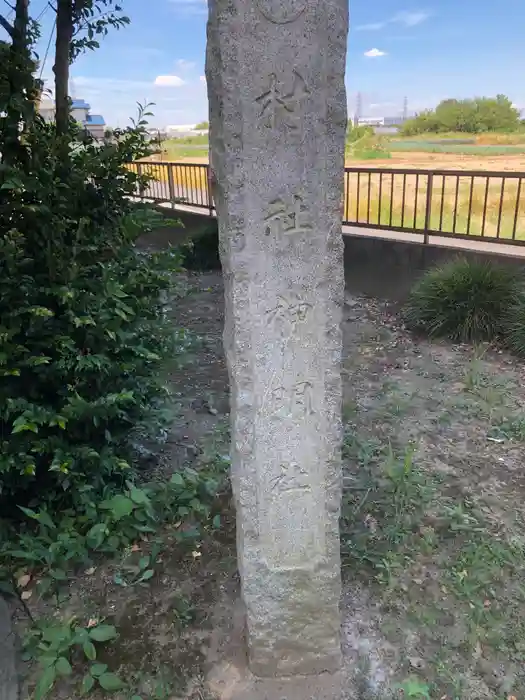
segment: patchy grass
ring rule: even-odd
[[[522,136],[518,145],[502,143],[496,144],[481,144],[473,143],[472,145],[463,143],[456,143],[451,139],[449,143],[438,143],[427,137],[427,140],[409,140],[403,141],[393,140],[388,144],[388,148],[394,152],[408,152],[413,151],[417,152],[455,154],[487,157],[488,156],[501,156],[513,154],[521,154],[525,153],[525,137]]]
[[[197,135],[189,137],[171,139],[167,140],[162,143],[163,160],[170,161],[177,161],[184,158],[190,158],[194,157],[198,158],[208,156],[209,150],[208,135]]]
[[[525,387],[522,365],[485,344],[472,348],[414,339],[386,303],[358,298],[348,299],[344,329],[344,497],[341,523],[343,575],[343,643],[355,676],[347,697],[359,700],[504,700],[525,698],[525,563],[524,542],[525,502]],[[58,607],[32,597],[26,602],[33,611],[64,622],[74,615],[83,626],[94,620],[115,625],[120,637],[100,649],[100,661],[126,680],[126,691],[113,694],[114,700],[170,700],[181,697],[196,700],[212,700],[203,677],[225,620],[231,620],[238,592],[233,515],[227,491],[216,507],[221,520],[198,542],[189,538],[181,545],[176,530],[161,532],[151,578],[140,582],[140,560],[151,553],[157,538],[145,537],[118,562],[99,561],[94,570],[80,571],[75,582],[64,592]],[[224,470],[227,448],[228,380],[222,352],[222,282],[217,274],[188,275],[189,294],[177,302],[173,318],[200,340],[185,371],[175,368],[167,374],[178,395],[177,414],[155,469],[159,478],[182,464]],[[80,700],[75,680],[84,672],[84,661],[76,659],[73,679],[63,678],[53,700]],[[98,691],[88,696],[92,700],[107,697]]]
[[[397,141],[414,141],[419,142],[432,141],[436,142],[445,141],[453,143],[459,141],[464,143],[468,142],[473,144],[482,145],[521,145],[525,144],[525,129],[516,132],[510,133],[489,132],[477,134],[470,134],[462,132],[444,132],[432,134],[428,133],[413,135],[409,137],[392,137]]]
[[[383,304],[362,300],[359,306],[352,303],[352,319],[346,325],[346,366],[350,380],[346,387],[345,488],[341,526],[345,589],[367,591],[368,606],[383,636],[380,647],[394,650],[383,671],[389,680],[371,697],[381,700],[400,697],[465,700],[521,698],[525,696],[525,556],[523,531],[525,482],[520,468],[525,454],[525,393],[521,387],[522,367],[485,345],[474,349],[413,340]],[[384,331],[380,344],[374,334],[374,329]],[[362,635],[374,627],[370,621]]]

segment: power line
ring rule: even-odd
[[[55,32],[56,26],[56,18],[55,18],[49,38],[44,57],[40,70],[39,79],[41,79],[47,60],[52,40]]]
[[[9,0],[4,0],[4,2],[10,9],[10,10],[6,18],[9,22],[15,13],[15,8],[7,1]]]
[[[38,22],[41,20],[44,15],[49,9],[51,7],[50,3],[46,3],[46,4],[44,8],[40,13],[36,19],[35,21]]]

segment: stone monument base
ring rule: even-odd
[[[208,651],[208,669],[206,684],[212,695],[220,700],[355,700],[359,697],[354,691],[355,660],[344,656],[341,669],[334,673],[321,673],[316,675],[269,678],[257,677],[249,670],[245,630],[246,622],[244,606],[237,590],[226,587],[223,598],[217,606],[213,620],[214,636],[211,647]]]

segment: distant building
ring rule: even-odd
[[[95,139],[99,140],[103,139],[106,129],[106,123],[102,115],[96,115],[88,114],[84,123],[84,127]]]
[[[192,136],[207,135],[209,130],[196,130],[195,127],[197,125],[169,125],[165,128],[168,138],[180,138]]]
[[[403,124],[406,120],[410,118],[411,117],[395,116],[393,117],[385,117],[384,120],[384,126],[399,126]]]
[[[42,117],[47,123],[54,122],[55,118],[55,105],[53,101],[49,99],[45,99],[40,101],[39,106],[39,112]]]
[[[358,117],[358,126],[384,126],[385,121],[383,117]]]
[[[72,102],[71,112],[72,118],[83,126],[95,139],[99,140],[104,137],[106,123],[102,115],[90,114],[90,106],[84,99],[74,99]],[[53,101],[49,99],[45,99],[40,102],[39,108],[39,112],[46,122],[55,122],[55,105]]]

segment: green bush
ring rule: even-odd
[[[510,99],[504,95],[500,94],[493,98],[483,97],[462,100],[452,99],[443,100],[434,110],[427,110],[408,120],[401,126],[401,135],[408,136],[430,132],[434,133],[447,132],[481,133],[495,131],[512,132],[517,130],[520,125],[520,115]]]
[[[428,271],[415,285],[411,292],[406,309],[406,319],[409,327],[422,331],[433,337],[447,337],[454,341],[465,342],[492,340],[503,331],[505,313],[520,291],[521,282],[517,274],[509,269],[487,261],[470,260],[460,258]]]
[[[504,326],[504,338],[507,345],[511,351],[521,358],[525,357],[525,293],[521,293],[510,306],[505,317]]]
[[[0,511],[7,516],[18,505],[37,507],[52,503],[54,509],[83,503],[110,483],[120,483],[131,476],[131,434],[150,419],[165,391],[159,378],[163,360],[176,354],[176,335],[164,319],[160,293],[168,290],[181,259],[173,253],[151,255],[138,254],[134,242],[148,225],[150,215],[144,207],[137,208],[130,199],[139,178],[127,169],[126,162],[145,154],[144,119],[137,128],[116,132],[116,143],[100,147],[89,142],[71,147],[65,157],[63,143],[49,125],[37,120],[23,145],[27,156],[16,166],[2,168],[0,178]]]
[[[354,125],[352,121],[349,121],[347,126],[346,139],[346,144],[354,143],[366,137],[373,137],[375,134],[374,127],[367,125]]]

